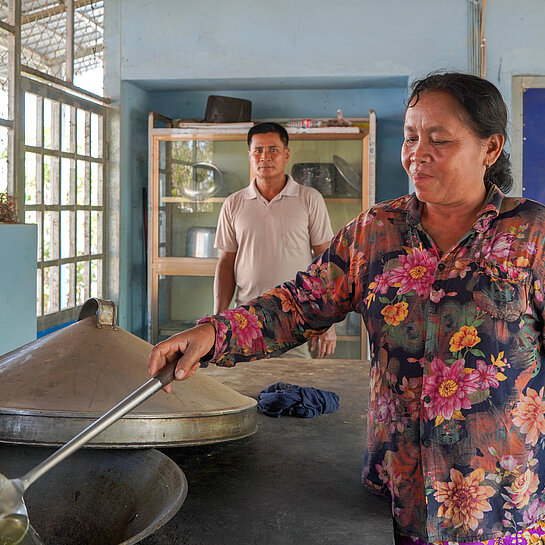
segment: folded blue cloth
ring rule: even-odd
[[[282,415],[310,418],[335,411],[339,408],[339,397],[336,393],[311,387],[304,387],[281,382],[277,382],[267,387],[260,392],[258,400],[258,407],[265,414],[269,416],[278,417]]]

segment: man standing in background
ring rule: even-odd
[[[255,297],[283,282],[295,278],[297,271],[306,269],[315,255],[320,255],[328,246],[333,234],[326,206],[322,196],[316,189],[298,184],[293,178],[285,173],[285,168],[290,156],[288,132],[281,125],[268,122],[253,126],[248,133],[249,161],[255,176],[249,186],[229,196],[223,204],[219,217],[215,245],[220,251],[214,282],[215,313],[220,313],[228,308],[236,289],[235,306],[245,304]],[[335,330],[333,325],[326,333],[311,340],[310,352],[307,344],[289,351],[291,357],[311,357],[311,352],[321,359],[332,355],[336,346]]]

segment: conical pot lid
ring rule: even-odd
[[[115,308],[112,302],[90,299],[83,306],[79,321],[0,357],[0,441],[9,443],[43,445],[60,445],[66,442],[148,380],[147,363],[152,345],[115,325]],[[93,439],[87,446],[96,447],[147,447],[191,445],[218,442],[244,437],[256,431],[256,401],[235,391],[211,377],[198,373],[186,381],[173,383],[172,394],[159,392]]]

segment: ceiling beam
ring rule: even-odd
[[[57,5],[52,4],[51,7],[31,13],[22,16],[21,21],[22,25],[25,25],[34,22],[49,18],[53,15],[63,14],[66,10],[66,6],[63,2],[59,1]],[[103,0],[74,0],[74,10],[89,5],[103,2]]]

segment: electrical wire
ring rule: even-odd
[[[486,39],[484,35],[484,18],[486,6],[486,0],[481,0],[482,4],[480,18],[480,75],[482,78],[486,78],[487,64],[487,58]]]
[[[486,0],[468,0],[468,55],[469,73],[482,77],[486,77],[487,62],[486,41],[484,34],[484,19],[486,4]]]

